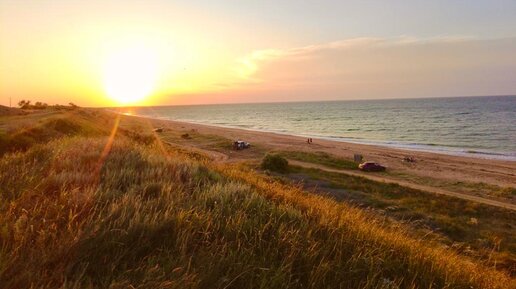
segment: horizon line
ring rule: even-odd
[[[158,107],[181,106],[198,106],[219,105],[260,104],[271,104],[304,103],[327,102],[335,102],[358,101],[379,101],[383,100],[387,101],[392,100],[411,100],[434,99],[457,98],[468,98],[491,97],[516,97],[516,94],[499,94],[495,95],[468,95],[448,96],[410,97],[381,98],[353,99],[340,99],[318,100],[287,101],[278,101],[256,102],[231,102],[209,103],[183,104],[171,104],[149,105],[142,105],[120,106],[100,106],[96,107],[92,106],[86,106],[83,108],[131,108]]]

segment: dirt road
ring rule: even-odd
[[[466,200],[484,204],[499,207],[516,211],[516,205],[511,204],[498,201],[456,192],[453,192],[429,186],[415,184],[408,182],[400,180],[394,180],[380,176],[377,176],[365,173],[359,172],[355,172],[347,170],[336,169],[317,164],[298,161],[289,159],[289,164],[306,168],[311,168],[323,170],[323,171],[339,173],[353,176],[357,176],[366,178],[375,181],[380,182],[397,184],[401,186],[419,190],[426,192],[445,195],[463,199]]]
[[[355,171],[336,169],[317,164],[305,162],[289,159],[289,164],[306,168],[310,168],[319,169],[324,171],[344,174],[362,177],[375,181],[380,182],[397,184],[401,186],[419,190],[430,193],[441,194],[479,203],[503,208],[516,211],[516,205],[512,204],[471,195],[440,189],[435,187],[411,183],[411,182],[400,180],[396,180],[376,175]],[[223,163],[229,161],[229,156],[220,152],[197,147],[182,145],[176,143],[166,142],[166,144],[177,147],[205,154],[215,162]]]

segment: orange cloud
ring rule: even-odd
[[[506,94],[516,92],[516,60],[513,56],[516,51],[516,38],[482,40],[466,37],[449,37],[422,39],[401,37],[396,39],[374,38],[358,38],[282,50],[272,49],[254,51],[240,60],[239,76],[246,86],[237,93],[250,101],[257,95],[261,95],[261,100],[290,100],[407,97],[466,95]]]

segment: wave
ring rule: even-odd
[[[346,142],[361,144],[382,146],[412,151],[418,151],[435,153],[458,156],[465,156],[486,159],[493,159],[511,161],[516,161],[516,152],[510,152],[506,153],[481,150],[473,150],[461,147],[447,146],[439,144],[415,143],[406,143],[394,141],[386,141],[362,139],[350,138],[328,138],[328,139]]]
[[[303,137],[311,137],[317,139],[322,139],[334,141],[346,142],[359,144],[383,146],[411,151],[419,151],[460,156],[466,156],[487,159],[496,159],[501,160],[516,161],[516,152],[508,152],[510,153],[465,148],[458,146],[439,144],[440,143],[407,142],[388,140],[379,140],[353,136],[342,136],[327,134],[321,134],[313,132],[303,133],[298,133],[284,129],[273,129],[260,126],[245,124],[239,124],[224,122],[211,122],[188,119],[173,119],[177,121],[219,127],[230,128],[234,128],[252,131],[264,132]],[[137,116],[159,119],[165,119],[172,120],[168,117],[158,116],[138,115]],[[360,129],[354,128],[345,131],[360,131]]]
[[[341,141],[357,142],[413,150],[421,150],[442,153],[466,155],[485,158],[516,158],[516,130],[512,124],[516,121],[516,97],[486,97],[484,98],[452,99],[394,100],[341,102],[326,102],[236,105],[173,106],[149,108],[132,108],[131,112],[143,116],[217,126],[292,135]]]

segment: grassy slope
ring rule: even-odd
[[[82,128],[65,134],[59,132],[39,143],[36,139],[22,151],[5,154],[0,160],[0,281],[4,288],[42,287],[89,288],[125,288],[131,286],[143,288],[399,288],[451,288],[508,288],[514,284],[509,277],[437,246],[431,240],[421,241],[411,238],[402,226],[386,223],[358,209],[324,198],[305,193],[298,188],[278,183],[266,177],[231,166],[218,166],[193,159],[185,154],[172,151],[150,137],[124,131],[118,132],[109,154],[102,156],[108,142],[110,118],[75,112],[59,116]]]
[[[455,246],[465,254],[476,256],[502,269],[515,273],[516,269],[516,213],[512,211],[441,195],[435,195],[404,187],[394,184],[387,184],[370,180],[364,178],[336,173],[324,172],[320,170],[291,167],[289,178],[309,180],[305,185],[312,188],[315,184],[318,190],[324,192],[338,200],[352,202],[380,210],[387,216],[410,223],[413,227],[422,228],[424,232],[430,229],[445,238],[444,243]],[[318,181],[310,187],[310,181]],[[472,217],[477,223],[471,223]]]
[[[0,117],[2,116],[19,115],[23,114],[23,112],[21,109],[9,107],[1,105],[0,106]]]

